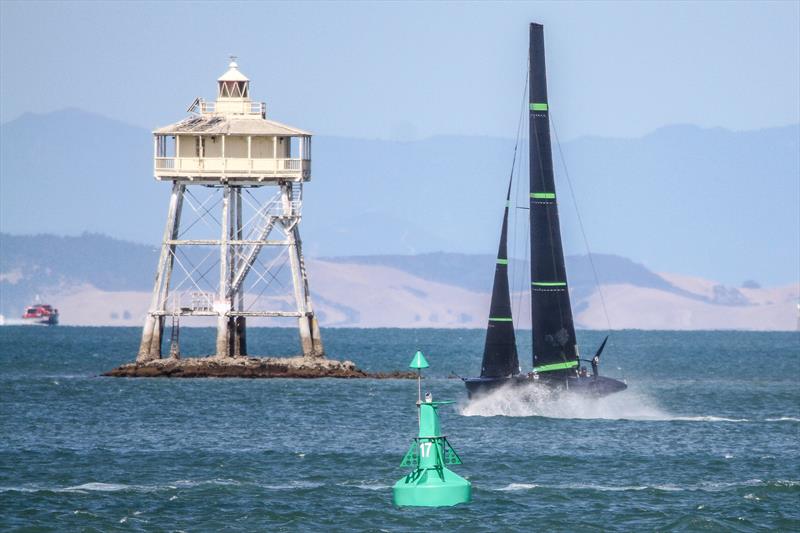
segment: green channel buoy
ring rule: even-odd
[[[471,483],[448,469],[446,465],[463,464],[460,458],[441,431],[437,408],[442,405],[455,403],[451,401],[434,402],[430,393],[426,393],[424,401],[421,396],[421,369],[430,367],[421,351],[417,351],[409,367],[418,370],[418,406],[419,433],[401,462],[401,466],[410,466],[414,468],[408,475],[396,482],[393,488],[393,503],[398,506],[424,506],[431,507],[450,506],[469,502],[471,498]]]

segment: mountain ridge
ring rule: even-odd
[[[770,284],[796,282],[800,258],[800,124],[742,132],[685,125],[662,127],[641,138],[580,137],[554,148],[565,250],[572,254],[585,252],[560,155],[563,151],[571,185],[577,195],[586,232],[594,251],[634,258],[652,270],[693,273],[731,285],[752,278]],[[314,177],[305,190],[302,232],[307,253],[316,256],[447,252],[484,253],[495,248],[513,146],[512,139],[440,135],[417,141],[364,140],[321,136],[314,139]],[[166,186],[152,179],[152,140],[150,131],[73,108],[59,112],[23,115],[0,126],[0,229],[13,234],[44,232],[78,235],[85,231],[106,233],[132,242],[156,243],[162,233],[168,195]],[[522,256],[523,235],[512,252]],[[523,145],[522,164],[516,174],[525,176]],[[526,205],[521,193],[516,203]]]
[[[323,327],[484,327],[495,260],[493,255],[431,253],[418,255],[307,258],[312,297]],[[659,274],[623,257],[600,254],[592,256],[600,284],[596,285],[594,269],[586,256],[567,256],[568,281],[578,327],[607,330],[606,305],[613,328],[667,329],[792,329],[799,286],[759,288],[749,282],[746,287],[732,287],[703,279]],[[63,324],[102,325],[140,325],[149,304],[159,247],[126,242],[103,235],[88,233],[76,238],[49,235],[17,236],[0,233],[0,313],[12,319],[39,296],[61,309]],[[523,329],[530,319],[530,308],[525,304],[528,266],[524,261],[511,260],[510,268],[517,326]],[[607,302],[600,301],[600,287]]]

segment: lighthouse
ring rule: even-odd
[[[142,363],[161,358],[165,319],[197,320],[198,324],[216,324],[216,343],[210,352],[219,357],[247,356],[246,328],[247,320],[295,320],[298,326],[301,355],[313,358],[325,356],[308,286],[300,233],[304,184],[311,180],[311,133],[267,118],[266,103],[252,100],[250,79],[241,72],[235,57],[231,57],[227,70],[217,81],[217,96],[212,102],[196,97],[187,110],[189,117],[153,131],[155,180],[172,184],[151,301],[145,321],[136,363]]]

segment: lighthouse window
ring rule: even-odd
[[[219,95],[222,97],[240,97],[247,96],[248,89],[246,81],[221,81],[219,84]]]
[[[231,95],[231,82],[227,82],[224,81],[220,82],[220,96],[223,97],[230,97]]]

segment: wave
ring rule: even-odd
[[[83,484],[55,490],[55,492],[80,492],[87,491],[110,492],[114,492],[127,490],[142,491],[147,491],[151,487],[146,487],[131,485],[94,482],[93,482]],[[154,486],[151,490],[157,490]]]
[[[324,483],[316,482],[298,481],[294,481],[286,484],[268,484],[258,485],[261,487],[270,490],[288,490],[307,489],[311,489],[318,488],[324,486]]]
[[[758,479],[751,479],[737,482],[706,482],[690,485],[657,484],[649,485],[626,485],[574,484],[550,484],[524,483],[513,483],[500,487],[488,487],[488,490],[506,492],[533,490],[539,489],[546,490],[586,490],[602,492],[623,492],[653,490],[667,492],[679,492],[683,491],[692,492],[696,491],[705,492],[716,492],[747,487],[788,488],[800,487],[800,480],[780,480],[766,481]]]
[[[710,415],[681,415],[670,413],[660,408],[654,400],[645,394],[631,390],[601,398],[591,397],[560,390],[556,390],[540,385],[533,384],[526,386],[506,386],[474,399],[460,403],[457,409],[462,416],[472,416],[487,417],[496,416],[519,417],[537,417],[568,419],[594,419],[648,421],[706,422],[732,423],[765,422],[800,422],[800,418],[788,416],[768,418],[758,420]]]
[[[640,394],[630,391],[602,398],[589,397],[534,384],[527,386],[503,387],[460,405],[458,409],[462,416],[501,416],[520,417],[539,416],[548,418],[629,420],[668,420],[675,417],[656,406],[652,400]]]
[[[361,484],[351,485],[339,484],[345,486],[352,486],[359,489],[366,490],[376,491],[381,490],[387,490],[393,487],[389,485],[381,484]]]
[[[89,482],[78,485],[63,487],[33,486],[34,485],[4,487],[0,487],[0,492],[12,492],[31,493],[42,492],[67,493],[112,492],[153,492],[186,488],[191,488],[203,485],[238,485],[242,483],[229,479],[215,479],[211,480],[180,480],[170,483],[150,485],[142,485],[96,482]]]
[[[750,422],[751,420],[747,419],[729,418],[725,417],[711,416],[676,416],[668,419],[674,421],[706,422]]]
[[[346,487],[352,487],[364,490],[370,490],[374,491],[379,490],[386,490],[391,488],[391,485],[387,485],[380,482],[376,480],[360,480],[358,481],[346,481],[338,483],[337,482],[337,486]]]
[[[541,487],[542,486],[537,484],[519,483],[512,483],[508,485],[500,488],[494,489],[489,490],[507,491],[511,491],[530,490]]]

